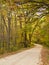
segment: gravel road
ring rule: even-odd
[[[36,45],[34,48],[27,50],[24,51],[16,54],[5,57],[0,59],[0,65],[41,65],[42,64],[41,59],[41,54],[42,46],[40,45]]]

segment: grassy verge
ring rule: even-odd
[[[0,58],[6,57],[10,55],[11,55],[22,52],[26,50],[30,49],[34,47],[34,44],[33,46],[25,48],[22,48],[15,51],[7,52],[9,53],[0,54]]]
[[[43,65],[49,65],[49,49],[45,47],[43,47],[42,53],[42,57]]]

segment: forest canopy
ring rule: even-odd
[[[1,52],[0,53],[10,52],[11,51],[15,51],[21,48],[26,48],[34,45],[34,43],[37,43],[42,44],[49,47],[49,32],[48,34],[49,30],[49,0],[25,0],[27,1],[23,0],[0,0],[0,50]]]

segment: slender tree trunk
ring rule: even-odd
[[[24,35],[24,47],[27,47],[27,32],[25,30]]]
[[[10,15],[11,17],[11,12],[9,12],[8,15],[8,27],[7,38],[8,38],[7,40],[8,46],[9,51],[10,49],[10,29],[11,19]]]
[[[16,42],[17,37],[16,39],[17,33],[17,24],[16,13],[15,16],[15,37],[14,46],[16,46],[17,40]]]
[[[29,34],[29,44],[31,44],[31,40],[32,38],[31,34]]]

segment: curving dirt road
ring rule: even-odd
[[[41,65],[42,64],[41,59],[41,54],[42,46],[40,45],[36,45],[34,48],[21,52],[20,53],[9,56],[5,57],[6,58],[1,58],[0,61],[0,65]]]

